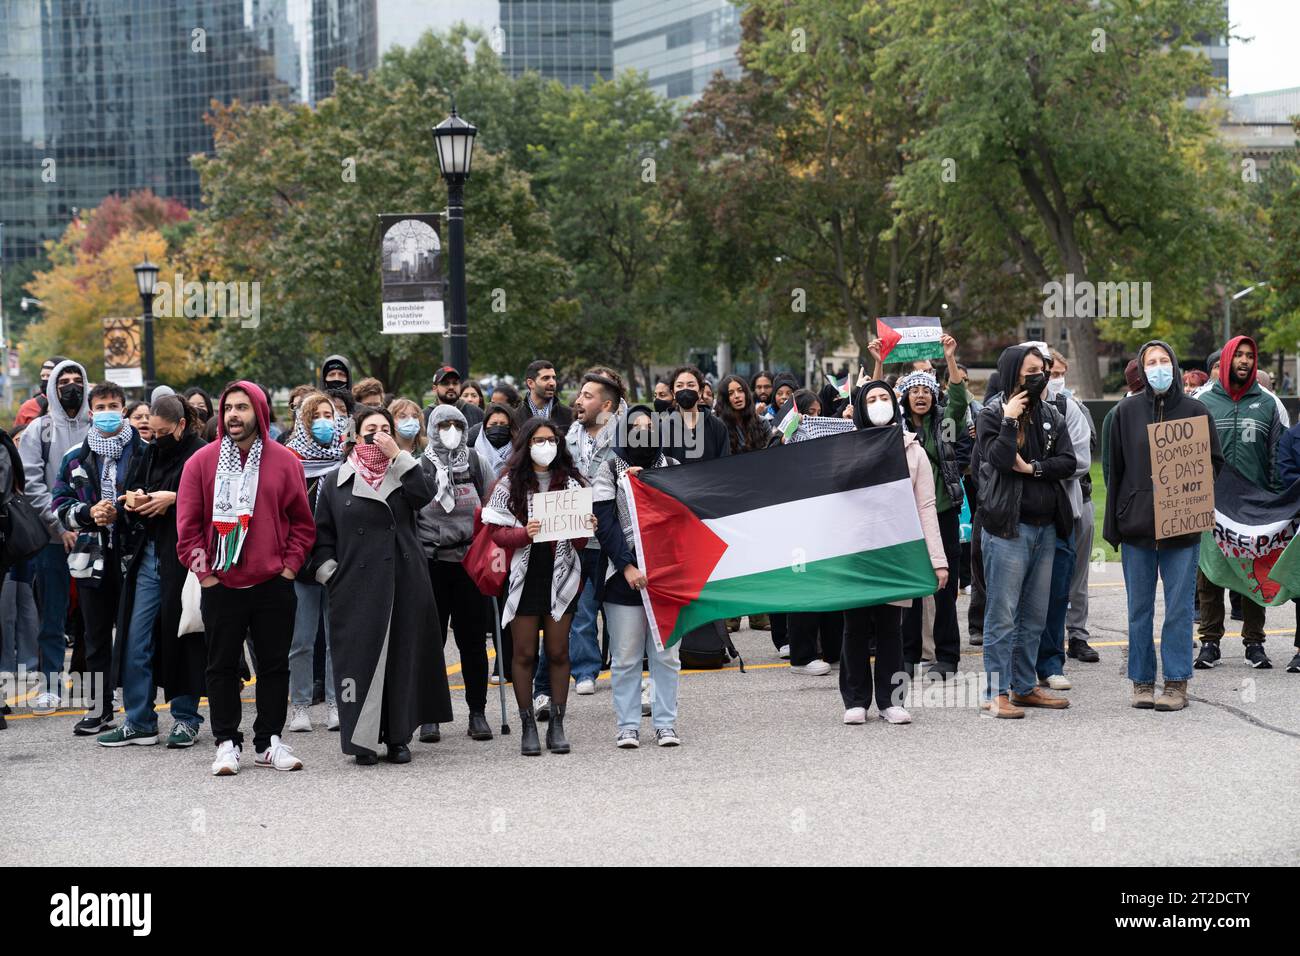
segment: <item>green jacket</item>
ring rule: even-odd
[[[940,464],[941,458],[934,433],[930,427],[924,427],[917,432],[931,464],[936,496],[936,513],[942,513],[954,507],[955,503],[950,495]],[[965,425],[966,412],[970,404],[970,395],[964,383],[950,383],[947,392],[947,402],[943,411],[943,421],[947,424],[943,431],[945,435],[959,436]]]
[[[1215,423],[1224,459],[1251,483],[1271,491],[1280,491],[1282,487],[1278,472],[1277,452],[1280,440],[1285,431],[1278,415],[1275,401],[1254,382],[1235,403],[1220,382],[1216,380],[1208,387],[1195,395],[1206,407]]]

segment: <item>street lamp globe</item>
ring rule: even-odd
[[[134,267],[139,294],[142,298],[154,296],[159,267],[146,259]]]
[[[453,104],[450,116],[432,129],[438,152],[438,158],[442,176],[449,182],[462,182],[468,178],[471,170],[473,146],[477,132],[476,127],[459,117]]]

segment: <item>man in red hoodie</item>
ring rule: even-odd
[[[239,670],[245,636],[251,633],[257,663],[256,716],[254,723],[255,765],[281,770],[299,770],[303,764],[280,739],[287,712],[289,674],[288,659],[296,608],[293,580],[307,559],[316,535],[300,461],[292,451],[268,438],[270,414],[264,391],[252,382],[238,381],[226,387],[220,399],[217,440],[197,453],[185,464],[177,496],[178,558],[198,576],[203,589],[201,602],[208,656],[206,679],[213,733],[218,749],[213,775],[236,775],[242,744]]]

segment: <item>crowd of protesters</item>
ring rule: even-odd
[[[871,706],[891,725],[911,722],[904,695],[909,677],[948,681],[959,671],[958,594],[970,594],[967,639],[983,654],[985,715],[1004,719],[1069,708],[1067,662],[1098,663],[1088,629],[1088,578],[1093,556],[1092,462],[1099,457],[1107,493],[1102,537],[1119,551],[1128,601],[1128,670],[1134,707],[1176,712],[1187,706],[1192,672],[1221,662],[1225,593],[1198,572],[1199,534],[1158,539],[1154,525],[1148,424],[1201,416],[1209,422],[1213,474],[1227,462],[1251,483],[1275,493],[1300,478],[1300,435],[1261,378],[1254,341],[1238,335],[1198,371],[1183,372],[1169,344],[1149,341],[1126,368],[1127,392],[1098,427],[1067,386],[1068,361],[1041,342],[1005,349],[979,402],[952,337],[944,335],[942,362],[919,361],[886,378],[876,341],[874,373],[811,391],[787,371],[712,379],[688,365],[655,381],[652,401],[637,403],[613,368],[592,366],[566,403],[555,366],[539,359],[525,369],[522,388],[479,385],[446,365],[432,376],[433,399],[392,394],[373,376],[356,380],[345,356],[328,356],[317,379],[291,390],[286,424],[276,422],[269,390],[251,381],[233,381],[217,395],[162,386],[133,402],[117,384],[91,384],[82,365],[58,356],[43,364],[40,391],[21,406],[13,432],[0,431],[0,493],[23,494],[44,522],[49,541],[32,559],[4,569],[0,666],[13,705],[45,717],[63,712],[68,673],[92,674],[71,730],[104,746],[193,746],[206,719],[217,750],[211,772],[228,777],[241,769],[244,688],[253,685],[253,764],[283,771],[303,768],[284,734],[313,732],[313,707],[358,765],[410,762],[412,740],[435,744],[454,717],[443,648],[449,636],[456,642],[471,741],[494,738],[486,713],[489,686],[510,682],[521,722],[521,754],[568,753],[569,690],[590,697],[608,669],[618,748],[637,748],[646,716],[658,747],[676,747],[680,646],[660,648],[650,635],[625,477],[769,448],[853,428],[898,428],[937,589],[931,597],[832,612],[752,615],[750,627],[770,631],[775,653],[802,674],[819,678],[838,666],[844,724],[864,724]],[[594,509],[582,537],[539,543],[534,493],[591,486]],[[481,534],[509,560],[499,594],[485,598],[465,565]],[[1246,662],[1267,669],[1263,606],[1240,601]],[[1166,598],[1157,665],[1153,606],[1158,579]],[[165,738],[159,733],[159,690],[173,721]],[[743,623],[735,619],[715,625],[724,640]]]

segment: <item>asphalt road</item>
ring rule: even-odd
[[[356,767],[323,726],[324,708],[316,708],[316,732],[285,735],[307,766],[302,773],[276,773],[249,765],[235,778],[210,777],[211,737],[189,750],[137,747],[109,750],[71,734],[75,716],[14,716],[0,736],[0,777],[6,811],[0,815],[0,865],[317,864],[964,864],[1295,864],[1300,861],[1300,675],[1286,674],[1295,622],[1290,608],[1268,614],[1273,671],[1250,670],[1242,658],[1238,630],[1224,642],[1225,660],[1213,671],[1195,673],[1192,706],[1173,715],[1127,707],[1125,596],[1117,563],[1093,577],[1091,618],[1100,664],[1068,664],[1070,710],[1029,713],[1022,722],[982,719],[974,699],[940,701],[912,698],[913,724],[844,727],[835,676],[797,676],[777,660],[767,633],[744,631],[737,638],[748,669],[682,675],[678,749],[617,750],[607,675],[595,697],[570,696],[571,755],[524,759],[518,753],[519,732],[479,744],[463,736],[463,691],[452,691],[460,723],[445,726],[441,744],[412,744],[416,759],[408,766]],[[964,669],[979,670],[978,649],[965,646]]]

